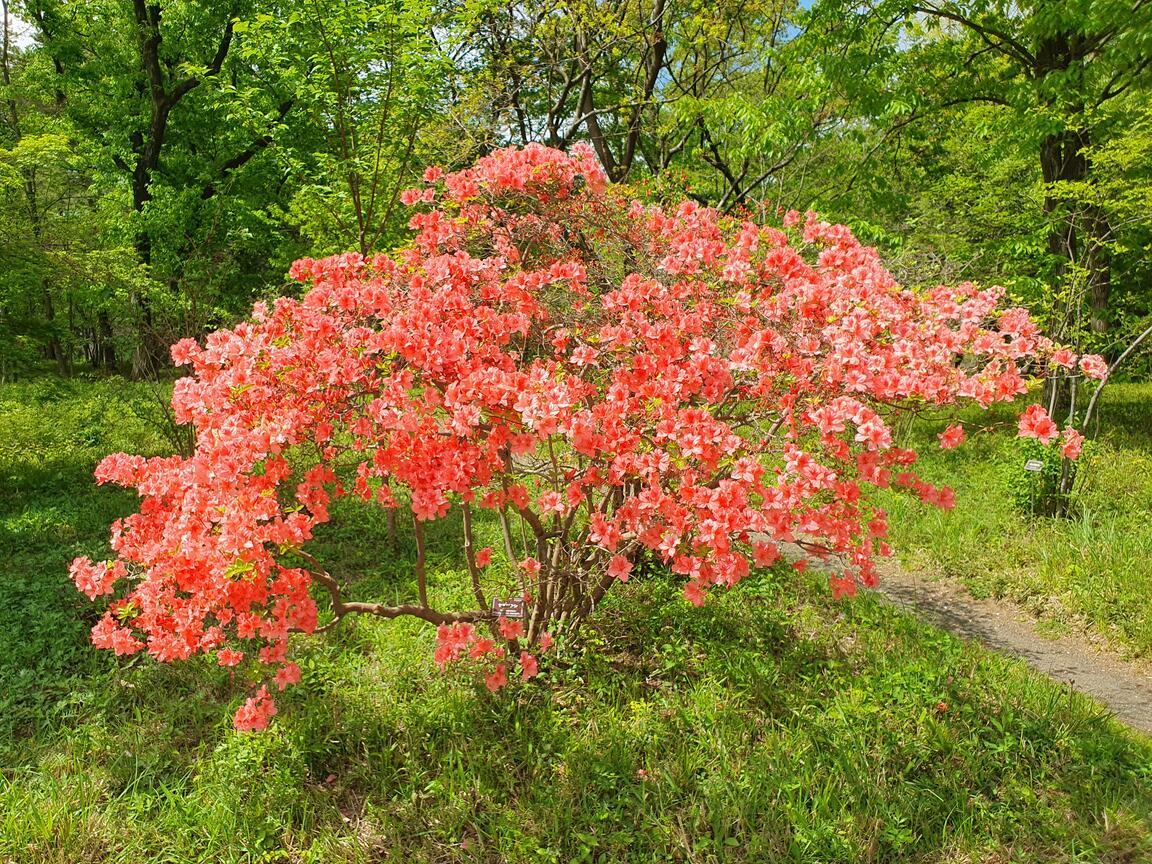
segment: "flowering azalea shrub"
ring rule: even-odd
[[[265,682],[234,717],[237,728],[262,729],[276,710],[273,694],[301,677],[289,656],[290,634],[321,631],[351,614],[418,617],[437,627],[436,663],[473,667],[493,690],[535,676],[555,634],[573,631],[646,555],[666,562],[692,604],[778,560],[780,542],[795,541],[815,555],[839,555],[848,568],[829,577],[837,595],[876,584],[875,556],[889,554],[885,514],[867,500],[869,487],[892,487],[947,508],[953,494],[916,476],[916,453],[895,444],[892,421],[902,412],[1015,399],[1055,350],[1022,309],[997,310],[1001,290],[968,284],[919,292],[902,288],[846,228],[790,213],[781,229],[735,220],[687,201],[672,211],[631,200],[607,182],[589,149],[562,152],[531,146],[497,152],[454,174],[429,168],[422,188],[405,193],[415,237],[404,249],[367,259],[352,254],[295,263],[290,275],[310,286],[302,298],[257,305],[249,322],[173,347],[174,361],[193,367],[172,395],[177,418],[195,427],[197,447],[189,458],[112,455],[99,464],[97,479],[139,490],[141,511],[113,525],[113,562],[74,561],[72,578],[88,596],[114,595],[91,637],[98,647],[170,661],[205,652],[227,667],[248,663]],[[307,549],[337,496],[352,496],[411,516],[416,543],[413,596],[401,604],[349,601],[342,592],[349,574],[333,573]],[[458,510],[471,609],[440,609],[428,602],[423,525]],[[1029,410],[1019,432],[1044,440],[1059,434],[1042,410]],[[479,510],[501,526],[500,549],[475,548]],[[506,598],[510,572],[525,614],[506,618],[489,601]],[[963,427],[953,424],[940,438],[944,448],[963,443]]]

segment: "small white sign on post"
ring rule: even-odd
[[[500,600],[493,598],[491,606],[491,610],[494,615],[511,619],[521,619],[526,617],[526,605],[524,600],[519,598],[504,600]]]
[[[1025,463],[1024,468],[1025,471],[1034,472],[1040,472],[1044,469],[1044,464],[1041,460],[1031,459]]]

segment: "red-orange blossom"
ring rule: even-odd
[[[115,595],[92,635],[95,645],[127,655],[144,649],[161,661],[210,652],[225,666],[250,662],[281,690],[301,677],[288,658],[289,636],[356,612],[391,617],[411,614],[438,626],[437,662],[474,664],[494,691],[506,685],[512,663],[528,679],[557,631],[572,630],[645,553],[666,561],[693,603],[778,559],[778,542],[799,541],[814,553],[840,555],[848,569],[830,577],[838,595],[876,584],[873,556],[887,554],[885,514],[868,502],[867,487],[895,487],[948,507],[952,492],[924,483],[913,470],[917,454],[893,443],[891,419],[903,409],[1014,400],[1054,348],[1022,309],[996,310],[1002,291],[968,284],[920,292],[902,288],[848,229],[790,213],[781,229],[733,219],[687,201],[671,210],[634,201],[607,183],[590,150],[531,147],[499,151],[456,173],[426,172],[424,188],[411,191],[413,241],[390,255],[298,260],[290,275],[311,286],[301,298],[257,304],[248,322],[172,347],[175,362],[193,366],[172,395],[176,417],[196,427],[196,450],[189,458],[112,455],[100,464],[96,478],[139,490],[141,511],[113,525],[114,562],[74,561],[72,577],[89,596]],[[418,543],[416,597],[399,605],[345,601],[342,580],[306,550],[336,495],[411,511]],[[462,545],[475,608],[451,611],[433,608],[424,581],[422,523],[445,517],[454,506],[463,510]],[[504,532],[504,552],[472,548],[475,510],[495,511]],[[510,580],[527,603],[524,621],[498,618],[488,609],[489,593]],[[239,728],[261,729],[276,710],[267,683],[235,715]],[[1032,413],[1020,431],[1048,437],[1047,417]],[[956,426],[942,440],[952,447],[964,438]],[[1083,358],[1085,371],[1099,370],[1098,358]]]

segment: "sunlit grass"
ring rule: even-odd
[[[951,513],[924,507],[906,497],[886,496],[896,548],[911,566],[962,580],[976,596],[1007,597],[1047,620],[1107,637],[1118,648],[1134,655],[1152,654],[1152,611],[1146,599],[1152,595],[1152,384],[1112,384],[1104,393],[1100,442],[1081,469],[1072,518],[1058,519],[1025,515],[1013,502],[1008,482],[1023,469],[1014,451],[1012,426],[976,439],[951,453],[933,446],[938,427],[925,423],[914,429],[910,439],[922,455],[921,466],[927,478],[955,487],[957,506]],[[994,418],[1010,422],[1012,408],[998,408]]]
[[[580,645],[551,655],[539,680],[493,696],[471,679],[440,675],[431,660],[432,632],[415,621],[348,620],[325,638],[297,642],[303,682],[283,695],[280,714],[267,734],[243,735],[230,729],[230,715],[249,685],[205,661],[162,667],[140,657],[124,664],[86,645],[94,608],[67,583],[66,564],[76,554],[104,555],[108,522],[133,508],[135,495],[93,485],[90,469],[108,449],[162,450],[136,385],[89,383],[44,403],[35,384],[3,391],[3,404],[32,404],[58,443],[27,463],[9,459],[1,463],[0,550],[10,564],[0,583],[0,854],[1,862],[403,862],[1138,861],[1152,853],[1152,745],[1105,718],[1098,707],[1013,662],[968,646],[868,597],[834,603],[819,578],[782,571],[757,577],[697,610],[680,599],[678,586],[657,576],[633,580],[611,597]],[[344,525],[327,526],[316,546],[332,569],[355,576],[355,596],[410,591],[412,550],[407,527],[393,550],[380,514],[344,502]],[[457,525],[448,520],[429,532],[430,592],[445,603],[462,598]],[[0,436],[35,436],[38,423],[20,410],[0,416]],[[87,432],[75,427],[109,411],[126,418],[117,431]],[[1123,532],[1102,522],[1086,541],[1115,544]]]

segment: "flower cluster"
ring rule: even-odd
[[[413,241],[389,256],[347,255],[295,262],[290,275],[310,285],[303,297],[256,305],[251,321],[172,347],[174,361],[192,366],[172,395],[176,417],[195,426],[197,446],[192,456],[148,459],[118,454],[101,463],[96,478],[139,490],[141,511],[112,526],[113,563],[73,562],[72,577],[88,596],[115,595],[92,640],[123,655],[145,650],[162,662],[209,652],[224,666],[253,663],[282,689],[301,674],[287,658],[290,633],[311,633],[328,613],[414,614],[438,625],[436,662],[476,665],[492,690],[505,686],[512,666],[531,679],[554,631],[575,626],[646,555],[667,563],[693,603],[775,561],[784,540],[844,559],[848,568],[832,580],[837,594],[876,584],[874,556],[888,554],[885,514],[867,500],[868,487],[894,487],[947,507],[952,491],[927,484],[914,472],[916,454],[895,442],[892,419],[903,409],[1011,401],[1027,390],[1026,372],[1055,353],[1024,310],[997,311],[1002,291],[966,284],[921,292],[902,287],[846,228],[790,213],[783,229],[733,219],[688,201],[671,210],[634,201],[607,182],[588,147],[568,153],[531,146],[496,152],[455,174],[432,169],[403,199],[415,207]],[[503,567],[493,566],[494,550],[463,545],[479,610],[439,613],[426,600],[394,607],[342,601],[339,582],[305,551],[338,495],[410,511],[418,525],[459,507],[492,512],[505,534]],[[526,618],[502,619],[485,608],[492,570],[518,581]],[[238,728],[261,729],[276,710],[264,686],[235,715]],[[1060,433],[1041,409],[1021,418],[1021,434],[1049,440]],[[941,437],[942,447],[959,446],[964,430],[953,425]],[[1100,358],[1080,358],[1085,374],[1100,373]],[[1078,452],[1079,434],[1066,432],[1065,454]]]

